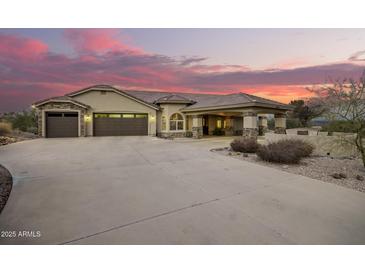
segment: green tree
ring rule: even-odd
[[[289,104],[293,106],[294,106],[294,108],[291,115],[291,118],[298,119],[299,119],[301,126],[306,127],[308,127],[309,122],[313,119],[322,115],[323,114],[323,110],[315,101],[311,100],[303,101],[305,100],[292,100]]]

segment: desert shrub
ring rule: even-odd
[[[322,126],[322,130],[320,131],[333,132],[341,132],[350,133],[354,133],[356,132],[356,128],[354,124],[349,121],[343,121],[337,120],[339,121],[332,121],[326,125]]]
[[[302,127],[301,123],[300,123],[299,119],[295,118],[287,118],[286,121],[286,128],[289,129],[294,128],[298,128]],[[273,130],[275,129],[275,120],[273,117],[272,119],[268,119],[268,129]]]
[[[286,139],[282,140],[268,144],[268,145],[259,147],[256,153],[259,158],[265,161],[272,162],[292,164],[298,164],[303,157],[307,157],[313,152],[314,148],[311,144],[302,140],[296,139]]]
[[[257,150],[259,146],[259,145],[257,142],[256,138],[248,138],[240,137],[242,138],[237,138],[232,141],[230,145],[231,145],[232,150],[238,152],[251,153],[255,153]]]
[[[12,127],[10,123],[6,122],[0,122],[0,136],[3,136],[11,134],[12,130]]]
[[[298,128],[302,127],[302,125],[299,120],[300,119],[294,118],[287,118],[286,123],[286,127],[287,129]]]
[[[2,118],[2,120],[11,124],[13,129],[17,129],[24,132],[34,132],[34,129],[37,128],[37,123],[36,114],[34,110],[29,110],[31,111],[25,111],[14,113],[5,113]]]
[[[215,128],[212,133],[213,135],[220,136],[224,135],[225,133],[222,129],[216,128]]]

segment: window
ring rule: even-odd
[[[107,118],[108,116],[108,114],[94,114],[94,117],[97,118]]]
[[[166,129],[166,116],[162,116],[162,123],[161,130],[165,131]]]
[[[216,127],[220,129],[222,128],[222,121],[219,117],[219,119],[217,119],[216,123]]]
[[[135,118],[146,118],[147,116],[147,114],[135,114]]]
[[[123,118],[134,118],[134,114],[123,114]]]
[[[173,131],[179,130],[183,130],[184,120],[182,115],[178,113],[174,113],[170,118],[170,130]]]
[[[121,114],[109,114],[109,118],[121,118]]]

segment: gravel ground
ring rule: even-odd
[[[365,179],[365,168],[363,167],[361,159],[357,158],[338,158],[323,156],[316,156],[305,158],[298,164],[289,165],[283,164],[271,163],[260,160],[255,154],[246,154],[244,158],[242,153],[231,152],[227,147],[223,149],[215,149],[211,151],[244,161],[254,162],[254,163],[271,167],[282,170],[287,172],[301,175],[326,182],[335,184],[356,190],[361,192],[365,192],[365,180],[360,180],[355,177],[358,175]],[[347,178],[335,179],[331,175],[336,173],[341,173],[345,174]]]
[[[38,136],[32,133],[17,131],[19,130],[14,130],[10,136],[0,136],[0,146],[2,145],[6,145],[17,142],[38,138]]]
[[[10,194],[12,187],[12,177],[9,171],[1,165],[0,166],[0,215],[6,203]]]

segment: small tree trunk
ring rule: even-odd
[[[360,152],[362,159],[363,165],[365,168],[365,150],[363,144],[362,134],[361,134],[362,132],[361,131],[357,133],[356,140],[355,142],[358,150]]]

